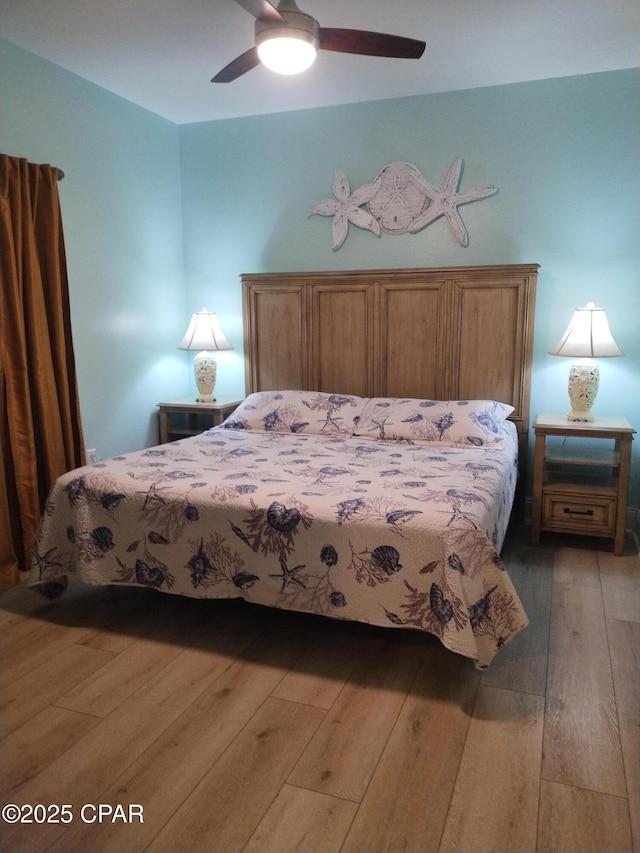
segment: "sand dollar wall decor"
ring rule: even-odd
[[[462,205],[485,198],[497,192],[497,187],[482,187],[464,192],[458,192],[463,161],[457,157],[452,162],[442,187],[437,187],[427,181],[416,166],[403,162],[396,162],[386,165],[371,182],[351,192],[349,182],[341,170],[337,170],[334,185],[335,199],[325,199],[313,206],[308,215],[316,214],[333,217],[333,249],[338,250],[346,238],[350,222],[360,228],[369,230],[377,236],[384,232],[392,235],[417,232],[444,216],[454,236],[462,247],[468,246],[469,236],[458,209]]]

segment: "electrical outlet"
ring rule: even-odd
[[[92,448],[93,449],[86,449],[85,453],[86,457],[87,464],[96,464],[99,460],[96,449]]]

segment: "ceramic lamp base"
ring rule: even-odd
[[[571,412],[566,416],[571,421],[588,422],[594,421],[594,417],[590,410],[596,398],[599,386],[599,367],[595,364],[573,364],[570,369],[568,389],[572,408]]]
[[[195,402],[214,402],[216,399],[213,393],[215,387],[217,372],[217,365],[214,356],[209,351],[200,351],[194,358],[194,376],[196,385],[199,392]]]

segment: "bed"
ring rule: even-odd
[[[252,603],[434,634],[450,650],[472,659],[481,670],[528,622],[500,555],[515,496],[528,416],[528,377],[535,269],[530,266],[335,274],[285,274],[275,277],[243,277],[248,396],[224,424],[193,437],[117,457],[67,473],[53,486],[41,521],[29,583],[45,592],[60,591],[70,574],[89,584],[130,584],[181,595],[210,598],[242,598]],[[393,359],[407,359],[391,347],[385,357],[381,322],[388,337],[394,321],[380,291],[385,288],[432,293],[434,272],[444,295],[469,280],[485,294],[494,294],[492,310],[477,301],[441,299],[450,319],[424,311],[440,330],[435,347],[448,346],[447,357],[457,361],[458,388],[465,346],[453,353],[451,340],[468,344],[468,307],[483,322],[483,312],[492,311],[492,360],[501,363],[500,377],[519,375],[510,392],[485,396],[387,395],[381,383],[394,376]],[[335,322],[351,322],[352,358],[342,364],[338,379],[329,363],[318,373],[317,357],[325,345],[317,336],[324,331],[335,341]],[[374,305],[363,339],[356,334],[360,315],[345,315],[343,297],[351,293],[355,275],[356,292]],[[291,377],[292,362],[269,345],[280,321],[286,347],[303,345]],[[380,335],[366,356],[378,362],[366,368],[364,385],[357,347],[373,332]],[[298,317],[279,298],[295,292]],[[338,304],[318,303],[318,285],[323,296],[336,294]],[[510,306],[502,328],[495,305]],[[455,387],[449,365],[444,382]],[[451,322],[451,307],[456,306],[457,323]],[[486,376],[475,387],[486,387]],[[328,380],[338,387],[321,387]]]

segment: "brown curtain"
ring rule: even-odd
[[[31,564],[31,553],[41,513],[51,485],[63,473],[84,463],[84,452],[71,333],[67,275],[62,223],[57,183],[58,170],[47,165],[34,165],[23,159],[0,154],[0,560],[0,582],[2,590],[15,585]]]

